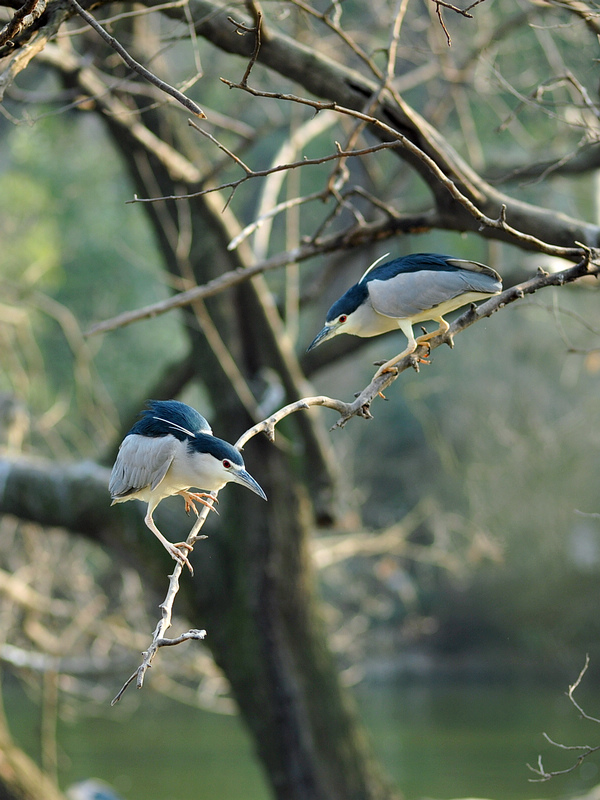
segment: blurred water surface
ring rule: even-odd
[[[548,769],[561,769],[574,762],[578,753],[558,751],[542,739],[544,730],[556,741],[567,745],[600,743],[600,725],[581,719],[564,694],[564,689],[526,684],[504,685],[439,683],[435,685],[362,685],[356,689],[357,700],[378,757],[406,799],[472,797],[521,800],[575,797],[600,782],[596,756],[572,773],[544,783],[531,783],[526,763],[536,764],[540,752]],[[120,707],[69,722],[59,721],[59,768],[62,787],[92,776],[109,782],[126,800],[265,800],[271,797],[240,719],[190,708],[144,690]],[[14,737],[37,759],[39,752],[39,714],[16,686],[6,691],[6,707]],[[589,714],[600,715],[600,692],[581,690],[578,699]]]

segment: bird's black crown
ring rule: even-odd
[[[329,323],[333,321],[343,314],[349,315],[357,309],[364,301],[368,294],[368,290],[365,283],[359,282],[348,289],[329,309],[326,316],[326,322]]]
[[[240,467],[245,467],[244,462],[240,453],[234,446],[223,440],[209,434],[198,433],[194,439],[189,439],[187,446],[189,451],[200,453],[207,453],[219,460],[227,459],[233,463]]]

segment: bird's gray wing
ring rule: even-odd
[[[147,487],[155,489],[164,478],[173,460],[178,443],[177,439],[170,435],[159,437],[149,437],[136,434],[129,434],[122,443],[110,477],[109,490],[113,498],[126,496]]]
[[[501,283],[501,276],[492,268],[483,264],[469,260],[453,258],[446,258],[447,263],[462,270],[466,270],[470,272],[491,278],[493,283]],[[489,289],[484,291],[490,291]]]
[[[459,269],[455,271],[437,271],[429,270],[401,273],[388,280],[372,280],[368,282],[368,289],[373,308],[379,313],[390,318],[408,319],[449,301],[458,296],[467,292],[480,292],[486,294],[492,294],[499,290],[497,282],[489,274]]]

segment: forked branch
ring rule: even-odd
[[[172,646],[191,640],[201,640],[205,638],[206,630],[192,629],[172,639],[166,638],[166,633],[172,623],[173,605],[179,589],[179,580],[183,567],[183,562],[176,562],[172,573],[169,577],[169,583],[167,593],[163,602],[160,606],[161,612],[161,618],[156,625],[150,645],[143,653],[143,658],[141,664],[127,680],[112,701],[110,705],[115,705],[121,698],[128,687],[135,681],[138,689],[142,689],[146,672],[152,665],[152,661],[161,647]],[[199,533],[208,515],[209,510],[208,506],[203,506],[186,540],[186,544],[189,545],[189,555],[198,539],[206,538]],[[213,491],[213,495],[216,499],[217,493]]]
[[[550,771],[545,769],[542,759],[542,755],[538,756],[537,766],[528,765],[526,766],[539,777],[534,778],[529,778],[530,782],[545,782],[555,777],[573,772],[582,764],[582,762],[592,754],[600,750],[600,745],[593,746],[587,745],[571,745],[569,746],[556,742],[545,733],[543,733],[544,738],[552,745],[564,751],[579,751],[579,755],[571,766],[561,770],[554,770]],[[569,699],[582,717],[587,720],[600,724],[600,720],[587,714],[574,698],[574,692],[579,686],[589,666],[590,660],[588,655],[586,655],[585,663],[575,683],[570,686],[567,695]]]

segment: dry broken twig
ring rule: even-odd
[[[361,149],[345,151],[336,142],[337,152],[314,158],[306,158],[293,162],[278,165],[262,170],[253,170],[231,151],[227,148],[208,132],[196,125],[193,121],[189,119],[189,125],[211,141],[222,151],[232,159],[245,173],[241,178],[218,185],[185,194],[169,196],[160,196],[145,198],[141,198],[136,195],[132,200],[125,201],[127,204],[138,203],[155,203],[167,200],[183,200],[196,198],[204,195],[229,189],[231,193],[226,205],[230,203],[233,195],[239,186],[248,180],[255,178],[262,178],[278,172],[287,171],[308,166],[320,165],[331,161],[363,156],[383,150],[399,147],[401,143],[396,141],[392,142],[384,142]]]
[[[579,751],[580,754],[572,765],[564,769],[549,771],[544,767],[541,754],[538,758],[537,766],[527,765],[528,768],[539,777],[529,779],[530,782],[545,782],[557,776],[567,774],[572,772],[578,768],[584,760],[592,754],[600,750],[600,745],[593,746],[587,745],[574,745],[568,746],[557,742],[552,739],[544,731],[543,736],[549,743],[558,748],[565,751]],[[590,661],[589,657],[586,653],[585,663],[575,683],[570,686],[567,695],[569,699],[582,717],[587,720],[600,724],[600,720],[587,714],[574,698],[574,693],[579,686],[589,666]]]

